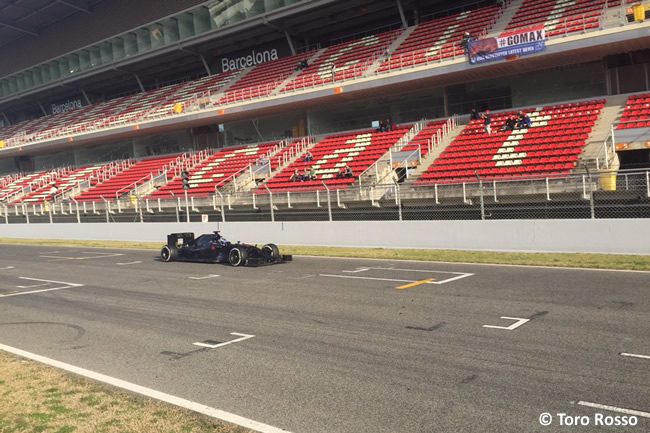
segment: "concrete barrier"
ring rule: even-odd
[[[650,244],[647,240],[647,229],[650,219],[619,219],[613,220],[597,219],[593,220],[508,220],[486,221],[399,221],[319,222],[274,222],[177,223],[45,224],[0,224],[0,237],[27,238],[144,241],[160,242],[163,246],[167,233],[192,231],[196,233],[205,233],[220,229],[228,240],[262,244],[269,242],[284,245],[305,245],[384,248],[449,249],[496,251],[650,254]]]

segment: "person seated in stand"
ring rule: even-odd
[[[316,172],[314,168],[312,167],[311,166],[308,173],[309,175],[309,180],[313,180],[312,181],[317,179]]]
[[[306,168],[308,167],[304,168],[302,175],[302,181],[307,181],[311,180],[310,177],[310,172],[308,168]]]
[[[259,159],[259,165],[265,165],[269,163],[269,160],[265,157],[267,156],[262,155]]]
[[[344,178],[345,176],[345,167],[340,167],[339,171],[337,173],[336,177],[339,178]]]
[[[308,150],[305,155],[304,160],[304,162],[308,162],[313,161],[313,157],[312,153]]]
[[[354,177],[353,173],[350,167],[346,164],[344,168],[344,177],[349,178],[350,178]]]
[[[392,129],[392,124],[390,119],[386,119],[385,124],[385,132],[390,132]]]
[[[525,113],[524,112],[520,112],[519,117],[518,128],[523,129],[527,129],[531,127],[531,120],[529,116]]]
[[[379,129],[378,127],[377,132],[385,132],[386,125],[384,121],[382,120],[380,120],[379,123]]]
[[[290,176],[290,181],[295,182],[301,181],[302,179],[302,177],[298,169],[296,168],[293,173],[291,177]]]
[[[515,128],[517,120],[513,117],[508,117],[510,118],[507,118],[504,124],[501,129],[503,131],[513,131]]]
[[[480,115],[479,114],[475,108],[472,108],[470,114],[470,120],[476,120],[480,119]]]

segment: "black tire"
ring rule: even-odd
[[[245,248],[238,246],[234,246],[229,253],[228,260],[231,265],[235,267],[245,265],[248,259],[248,254]]]
[[[280,256],[279,251],[279,249],[276,244],[271,243],[264,245],[262,248],[262,250],[268,253],[273,259],[277,260]]]
[[[178,250],[176,246],[171,245],[166,245],[161,249],[160,256],[163,262],[172,262],[176,260],[178,256]]]

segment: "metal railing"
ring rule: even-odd
[[[110,200],[103,197],[101,201],[81,202],[71,198],[56,202],[11,205],[0,202],[0,224],[63,222],[145,222],[190,220],[201,221],[201,215],[210,215],[220,221],[294,220],[298,221],[319,220],[329,221],[386,219],[399,220],[471,219],[482,220],[494,219],[615,218],[650,218],[650,170],[630,171],[603,171],[599,173],[583,172],[566,175],[499,180],[478,177],[474,180],[457,183],[444,183],[409,186],[390,183],[361,187],[356,185],[341,190],[325,183],[320,187],[307,191],[274,191],[267,187],[261,190],[231,193],[224,193],[218,190],[208,197],[190,197],[187,203],[179,197],[159,199],[129,197]]]

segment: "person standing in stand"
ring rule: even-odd
[[[486,134],[491,134],[491,117],[490,110],[486,109],[482,116],[484,120],[484,124]]]

